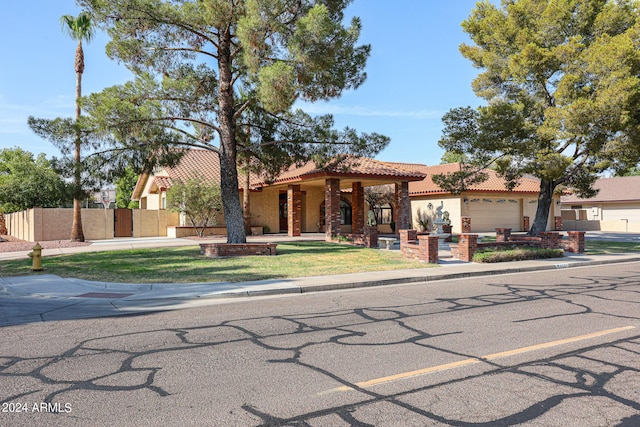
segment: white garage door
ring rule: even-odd
[[[510,228],[514,231],[520,231],[521,225],[521,215],[520,204],[517,199],[503,198],[470,198],[469,203],[469,215],[471,218],[471,232],[488,232],[495,231],[495,228]]]

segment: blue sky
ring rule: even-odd
[[[472,93],[471,82],[479,72],[458,52],[458,45],[469,40],[460,25],[474,7],[476,0],[355,0],[346,12],[361,17],[363,28],[360,41],[373,45],[367,68],[368,79],[358,90],[346,92],[340,99],[304,106],[310,113],[333,113],[338,127],[350,126],[361,131],[383,133],[391,138],[391,144],[376,157],[380,160],[432,164],[439,164],[442,151],[437,144],[442,128],[442,116],[452,108],[470,105],[475,107],[483,102]],[[7,2],[3,7],[3,25],[0,30],[3,42],[0,46],[0,54],[4,64],[0,69],[0,149],[17,146],[36,154],[43,152],[49,157],[60,155],[51,144],[32,133],[26,123],[28,115],[45,118],[74,116],[75,76],[73,65],[76,44],[61,29],[59,17],[65,14],[76,15],[80,11],[73,0]],[[83,78],[83,95],[132,79],[126,68],[109,59],[104,52],[107,36],[97,32],[95,39],[85,47],[86,68]]]

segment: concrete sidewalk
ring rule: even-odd
[[[447,257],[444,253],[439,266],[430,268],[331,275],[238,283],[140,284],[97,282],[44,274],[15,277],[0,277],[0,326],[36,322],[144,313],[148,312],[179,309],[210,304],[215,300],[272,295],[295,294],[332,290],[445,280],[469,277],[493,275],[640,261],[640,254],[592,255],[569,255],[563,258],[490,264],[466,263]],[[63,253],[143,247],[194,245],[194,241],[187,239],[158,239],[105,241],[78,248],[67,248]],[[314,240],[318,236],[308,236],[307,240]]]

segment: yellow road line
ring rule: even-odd
[[[383,377],[357,383],[354,385],[360,388],[366,388],[381,384],[427,374],[479,363],[483,361],[492,360],[544,349],[599,337],[624,331],[634,329],[634,326],[626,326],[592,333],[530,346],[520,348],[479,357],[466,359],[459,361],[436,366]],[[343,386],[320,393],[325,394],[335,392],[350,391],[355,389],[349,386]]]

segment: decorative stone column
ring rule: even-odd
[[[353,182],[352,185],[352,234],[359,234],[363,233],[363,229],[365,224],[365,220],[366,214],[365,210],[364,193],[364,189],[361,182]]]
[[[287,190],[288,228],[288,236],[292,237],[301,236],[302,198],[300,189],[300,185],[289,185]]]
[[[325,179],[325,240],[330,241],[336,236],[340,235],[340,180],[335,178]]]

